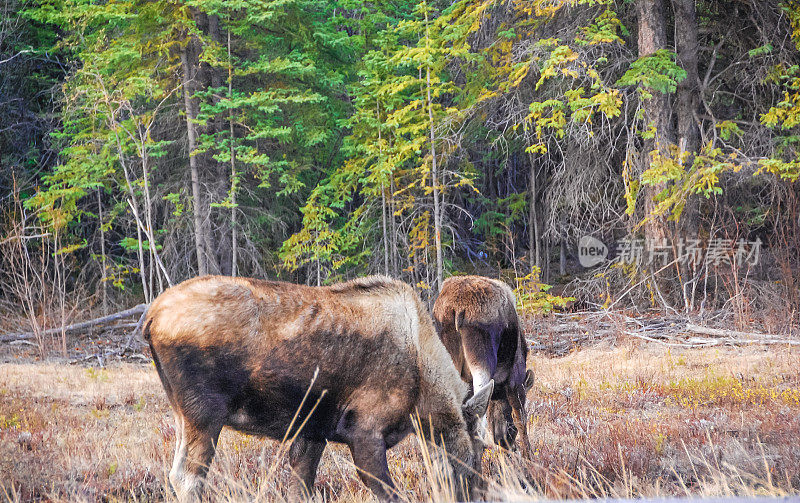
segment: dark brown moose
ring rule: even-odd
[[[528,348],[521,329],[516,309],[516,299],[510,287],[501,281],[479,276],[453,276],[444,281],[433,310],[434,322],[439,335],[452,358],[464,381],[472,384],[473,389],[480,389],[492,380],[496,383],[487,413],[487,432],[490,440],[501,446],[512,448],[518,432],[524,453],[529,449],[525,414],[526,391],[533,384],[533,372],[526,369]]]
[[[278,439],[296,437],[289,449],[290,464],[307,491],[312,490],[318,465],[327,440],[348,444],[362,480],[381,500],[395,496],[385,453],[413,430],[411,414],[419,415],[422,432],[432,432],[455,461],[452,466],[458,498],[477,498],[483,444],[476,434],[478,418],[484,415],[494,386],[492,382],[471,397],[435,331],[429,314],[409,285],[383,277],[369,277],[327,287],[312,287],[251,279],[208,276],[189,280],[164,292],[150,306],[142,333],[150,345],[157,370],[175,414],[177,437],[176,451],[169,479],[180,500],[198,498],[222,427]]]

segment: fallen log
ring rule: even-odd
[[[722,340],[726,344],[762,344],[769,345],[773,344],[782,345],[800,345],[800,341],[796,340],[786,339],[753,339],[749,340],[745,339],[734,339],[730,340]]]
[[[688,342],[668,342],[663,339],[667,339],[673,341],[677,341],[677,339],[664,337],[660,338],[655,338],[629,331],[626,331],[625,334],[650,342],[654,342],[660,344],[671,347],[683,347],[688,348],[707,347],[710,345],[704,342],[700,343],[696,342],[694,343]]]
[[[121,319],[136,315],[140,315],[146,311],[148,304],[140,304],[131,308],[109,315],[78,323],[72,324],[62,328],[61,327],[46,330],[40,333],[40,335],[49,335],[75,332],[102,325]],[[9,334],[0,336],[0,342],[5,342],[35,338],[36,336],[35,332],[29,332],[25,333]]]
[[[560,355],[567,353],[574,347],[579,344],[588,340],[593,340],[597,338],[595,335],[586,333],[565,339],[563,339],[548,343],[543,343],[537,340],[530,338],[526,338],[526,340],[529,344],[531,351],[542,352],[548,352]]]
[[[144,322],[146,316],[147,310],[145,309],[140,316],[138,320],[135,324],[133,329],[126,340],[125,344],[123,347],[123,352],[131,348],[131,344],[137,336],[141,335],[141,329]],[[144,341],[139,338],[140,343],[144,344]]]
[[[557,334],[562,334],[568,332],[575,331],[580,329],[579,323],[575,322],[568,322],[570,323],[565,323],[557,325],[551,326],[549,328],[550,332]]]
[[[736,338],[740,339],[747,338],[780,339],[778,335],[755,332],[746,332],[713,328],[687,323],[684,328],[685,331],[716,337],[731,338]]]
[[[744,339],[728,337],[720,338],[709,338],[693,337],[683,340],[673,337],[663,336],[658,338],[649,336],[627,330],[626,334],[640,339],[672,347],[699,348],[705,348],[725,345],[732,346],[736,346],[752,344],[771,345],[800,345],[800,341],[796,340],[779,338],[768,338]]]

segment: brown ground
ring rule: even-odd
[[[532,463],[494,449],[485,454],[484,472],[496,498],[517,499],[526,495],[553,498],[600,496],[626,497],[668,495],[797,494],[800,489],[800,351],[779,346],[707,349],[672,349],[636,340],[618,339],[614,345],[601,342],[559,358],[533,354],[530,361],[538,380],[529,396],[531,437],[535,445]],[[152,364],[113,361],[104,369],[50,361],[35,361],[28,347],[5,348],[0,371],[0,500],[162,500],[168,493],[165,480],[175,444],[170,410]],[[215,500],[282,500],[291,478],[284,456],[275,456],[278,443],[225,430],[209,482]],[[395,480],[409,500],[447,499],[436,486],[424,453],[412,437],[390,452],[390,466]],[[355,475],[347,450],[337,445],[325,451],[316,486],[332,501],[366,500],[370,497]]]

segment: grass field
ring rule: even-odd
[[[605,496],[627,497],[677,495],[797,495],[800,483],[800,355],[796,349],[760,347],[668,350],[664,346],[637,341],[619,341],[614,345],[599,343],[556,359],[533,354],[528,364],[536,370],[536,383],[529,396],[529,432],[534,446],[533,460],[523,461],[518,456],[491,448],[484,455],[484,471],[493,499],[562,498]],[[166,481],[175,441],[171,412],[152,364],[118,363],[103,369],[9,357],[0,367],[0,500],[21,501],[36,499],[69,500],[171,500]],[[224,430],[209,481],[209,491],[214,500],[284,500],[292,477],[284,456],[277,455],[279,443]],[[449,499],[426,456],[412,436],[390,452],[390,470],[403,496],[411,501]],[[346,448],[331,444],[323,456],[316,488],[331,501],[370,500],[370,495],[357,478]]]

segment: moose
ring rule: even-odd
[[[434,323],[440,337],[464,381],[471,384],[473,390],[482,390],[489,382],[494,381],[494,391],[484,420],[488,439],[498,445],[512,449],[518,432],[524,452],[529,450],[525,412],[526,392],[533,384],[533,372],[526,369],[528,348],[521,329],[516,307],[516,299],[510,287],[501,281],[479,276],[454,276],[445,280],[433,308]]]
[[[474,499],[480,496],[481,457],[484,446],[477,432],[479,418],[484,416],[495,384],[489,379],[472,396],[435,332],[430,315],[411,286],[379,275],[330,286],[315,287],[272,281],[204,275],[184,282],[163,292],[150,306],[141,330],[152,351],[154,363],[173,410],[176,423],[177,443],[169,481],[181,501],[198,499],[223,425],[245,433],[280,439],[294,439],[289,447],[289,462],[300,483],[297,488],[311,495],[320,458],[328,440],[348,445],[362,481],[381,501],[397,496],[387,466],[386,452],[414,430],[412,417],[418,417],[421,432],[432,432],[455,461],[451,465],[458,499]]]

